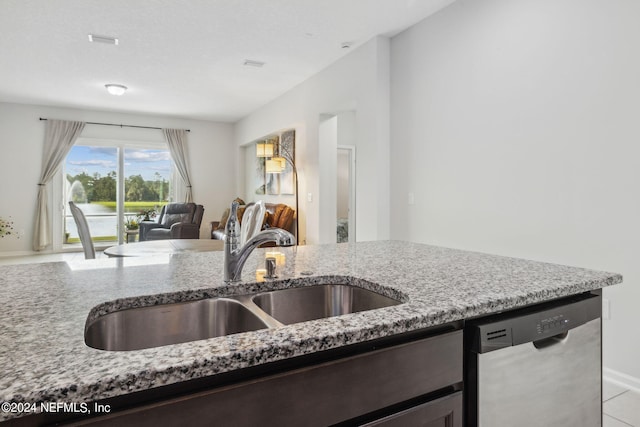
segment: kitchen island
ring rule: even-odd
[[[243,283],[228,285],[222,281],[222,251],[143,258],[91,260],[74,263],[52,263],[0,267],[0,322],[0,402],[33,404],[41,402],[92,403],[200,379],[210,378],[370,341],[408,333],[594,290],[622,282],[622,277],[617,274],[397,241],[279,248],[286,256],[286,266],[278,268],[279,279],[255,282],[254,269],[263,267],[266,249],[255,250],[244,267]],[[348,283],[364,287],[400,301],[399,305],[324,319],[214,338],[134,351],[103,351],[88,347],[84,341],[85,323],[98,317],[122,309],[312,285],[322,283]],[[20,413],[2,411],[0,421],[31,416],[30,410]]]

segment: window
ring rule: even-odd
[[[152,147],[134,143],[113,142],[107,143],[81,140],[71,149],[66,159],[64,172],[65,200],[75,202],[85,213],[94,242],[123,242],[124,225],[127,220],[137,220],[137,215],[143,210],[154,210],[159,211],[162,206],[172,200],[173,180],[173,164],[167,146],[159,147],[157,143]],[[65,202],[64,233],[64,243],[80,242],[76,226]],[[84,145],[89,141],[93,145]]]

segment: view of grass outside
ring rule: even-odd
[[[117,196],[118,180],[122,179],[117,170],[118,160],[118,147],[108,147],[74,146],[67,158],[65,165],[67,181],[67,200],[75,202],[83,211],[87,219],[92,237],[94,241],[117,241],[118,230],[117,205]],[[152,211],[159,213],[162,206],[168,203],[170,194],[171,166],[170,156],[168,150],[146,149],[134,149],[124,148],[124,170],[121,174],[124,178],[124,221],[138,221],[142,219],[141,213]],[[79,242],[76,225],[69,211],[65,217],[65,242],[70,243]]]

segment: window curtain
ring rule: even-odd
[[[45,130],[44,150],[42,168],[38,187],[37,204],[33,242],[33,246],[34,250],[39,251],[44,249],[51,244],[51,224],[49,219],[47,202],[48,198],[47,186],[51,181],[82,131],[85,125],[85,122],[71,121],[66,121],[47,119]]]
[[[187,161],[187,131],[179,129],[163,129],[163,133],[168,144],[171,156],[186,186],[186,190],[185,203],[193,202],[192,193],[192,188],[190,176],[190,172]]]

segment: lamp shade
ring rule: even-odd
[[[270,143],[261,142],[256,144],[256,156],[259,157],[272,157],[274,152],[274,144]]]
[[[266,159],[265,165],[266,173],[282,173],[286,164],[286,160],[284,158],[280,157],[274,157],[274,158],[267,160]]]

